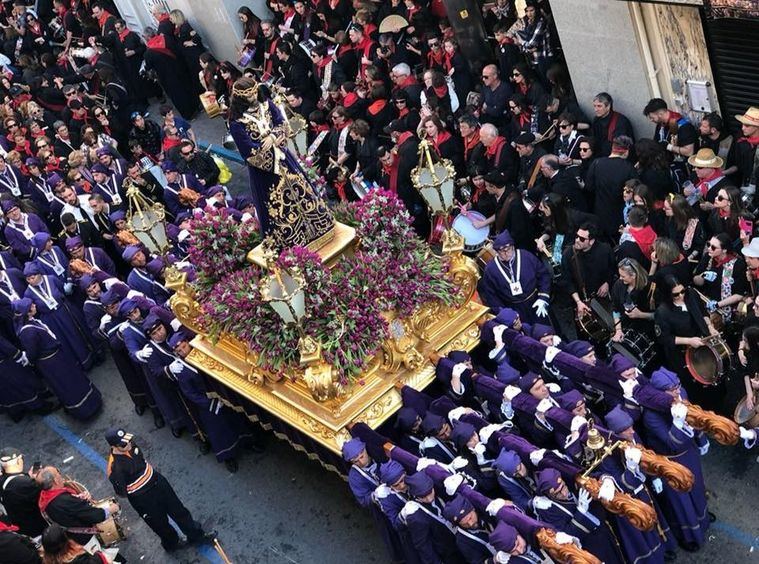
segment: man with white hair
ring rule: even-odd
[[[485,149],[485,153],[490,171],[495,171],[503,173],[510,180],[515,180],[518,168],[518,163],[515,151],[492,123],[484,123],[480,129],[480,140]]]
[[[395,86],[394,92],[401,90],[405,91],[414,105],[418,107],[421,103],[421,95],[423,88],[413,75],[410,66],[406,63],[400,63],[392,67],[391,78]]]

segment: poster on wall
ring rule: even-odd
[[[707,17],[712,18],[736,18],[759,19],[759,0],[704,0],[704,7]]]

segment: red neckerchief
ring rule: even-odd
[[[496,158],[500,153],[501,148],[506,144],[506,139],[502,136],[497,136],[491,145],[486,149],[486,153],[487,157],[493,160],[493,164],[497,164]]]
[[[520,129],[531,122],[531,113],[523,108],[517,116],[518,121]]]
[[[684,117],[680,113],[670,110],[669,111],[669,115],[667,127],[671,130],[676,126],[678,121]]]
[[[343,123],[342,125],[334,125],[334,127],[336,131],[341,131],[347,127],[348,127],[353,123],[351,119],[346,119]]]
[[[751,137],[743,137],[739,138],[738,142],[746,142],[750,144],[753,148],[756,148],[759,144],[759,136],[755,136]]]
[[[405,141],[412,137],[413,137],[413,133],[408,131],[405,131],[400,133],[398,139],[396,143],[396,147],[400,147]]]
[[[29,141],[25,141],[22,145],[17,144],[15,145],[14,150],[21,152],[26,152],[24,153],[32,154],[31,149],[31,145]]]
[[[318,124],[315,126],[310,126],[310,128],[313,132],[317,134],[324,131],[329,131],[330,127],[326,124]]]
[[[719,209],[718,210],[718,214],[720,218],[725,219],[729,217],[731,213],[729,208],[721,208]]]
[[[443,67],[445,62],[445,51],[441,48],[438,55],[435,55],[434,51],[430,50],[428,53],[427,58],[428,63],[427,67],[430,68],[436,66]]]
[[[325,69],[327,65],[331,62],[331,58],[325,55],[319,62],[316,66],[317,75],[321,78],[322,78]]]
[[[163,150],[166,151],[180,144],[181,144],[182,140],[180,139],[173,139],[166,137],[165,137],[163,141],[162,146]]]
[[[346,191],[347,183],[345,180],[341,182],[335,181],[333,184],[337,192],[339,199],[343,202],[347,202],[347,196]]]
[[[110,17],[112,17],[110,13],[106,10],[102,9],[101,14],[98,19],[98,24],[102,30]],[[159,19],[159,21],[163,21],[163,19]]]
[[[447,95],[448,91],[447,85],[443,85],[438,87],[433,87],[432,89],[434,93],[437,97],[442,99],[443,98]]]
[[[443,65],[446,72],[448,72],[453,68],[452,61],[452,57],[454,56],[444,51],[444,58]]]
[[[354,46],[350,44],[349,44],[338,46],[337,55],[338,58],[345,54],[347,52],[354,49]]]
[[[383,172],[388,176],[388,185],[386,188],[393,193],[397,193],[397,184],[399,165],[399,161],[398,157],[394,154],[393,160],[390,166],[382,165]]]
[[[463,138],[464,150],[464,155],[466,161],[470,153],[480,140],[480,135],[479,130],[476,130],[469,139]]]
[[[654,241],[656,240],[657,236],[656,232],[648,225],[647,225],[640,229],[632,228],[628,231],[639,247],[642,253],[650,260]]]
[[[122,43],[126,37],[132,31],[127,27],[125,27],[118,35],[119,39]]]
[[[49,504],[60,495],[68,493],[74,496],[78,494],[74,490],[67,487],[57,488],[47,490],[42,490],[39,495],[38,501],[38,505],[40,512],[44,513]]]
[[[346,109],[347,108],[353,105],[358,99],[358,95],[354,92],[350,92],[344,97],[343,101],[343,105]]]
[[[328,4],[330,8],[334,11],[339,4],[340,2],[340,0],[329,0]]]
[[[367,109],[367,113],[372,116],[376,116],[380,112],[387,106],[387,100],[380,99],[373,102]]]
[[[0,521],[0,532],[3,531],[15,532],[19,530],[18,526],[6,524],[5,522]]]
[[[170,56],[172,58],[176,58],[176,55],[167,47],[166,42],[165,36],[162,34],[158,34],[153,37],[147,41],[146,46],[154,51]]]
[[[360,54],[360,58],[370,58],[370,51],[373,44],[372,39],[365,35],[360,42],[356,43],[354,46],[355,51]],[[363,63],[360,61],[360,76],[363,77],[366,69],[369,65]]]
[[[268,51],[269,57],[266,61],[264,67],[264,72],[270,74],[271,74],[273,67],[273,62],[274,64],[273,58],[275,51],[279,41],[278,36],[271,41],[269,45]]]
[[[420,7],[416,5],[415,5],[411,7],[413,8],[407,8],[407,15],[406,19],[410,22],[414,14],[415,14],[420,11]]]
[[[376,31],[378,29],[376,25],[372,23],[368,23],[364,25],[364,34],[367,36],[371,36],[375,30]]]
[[[705,197],[709,190],[709,186],[708,183],[719,177],[723,176],[723,172],[721,168],[715,168],[709,176],[701,180],[701,182],[697,185],[697,189],[701,192],[702,197]]]
[[[504,36],[500,42],[499,41],[499,45],[510,45],[514,44],[514,40],[512,38]]]
[[[295,15],[296,12],[295,12],[294,8],[289,8],[284,12],[283,17],[285,21],[289,18]]]
[[[408,114],[410,110],[409,111],[408,104],[402,109],[398,110],[398,117],[401,118]]]
[[[526,82],[523,80],[522,82],[518,84],[518,88],[520,93],[524,95],[526,95],[528,90],[528,86]]]
[[[170,21],[170,16],[168,13],[164,13],[159,17],[158,22],[161,23],[166,21]]]
[[[412,75],[408,75],[401,84],[397,85],[399,89],[403,89],[409,86],[411,86],[417,84],[416,78]]]
[[[723,265],[736,257],[734,253],[728,251],[725,255],[721,257],[716,259],[712,259],[713,266],[716,268],[723,266]]]
[[[43,130],[41,130],[36,133],[31,133],[31,137],[34,139],[46,136],[46,132]]]
[[[453,136],[447,131],[440,131],[436,137],[436,138],[432,139],[432,143],[436,150],[440,156],[440,146],[451,138]]]

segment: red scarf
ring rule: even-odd
[[[128,27],[125,27],[118,35],[120,41],[123,43],[124,40],[131,31]]]
[[[159,52],[172,58],[176,58],[176,55],[167,47],[166,42],[165,36],[162,34],[158,34],[148,40],[146,44],[148,48],[154,51]]]
[[[19,530],[19,528],[18,527],[14,525],[10,525],[0,521],[0,532],[5,531],[15,532]]]
[[[45,513],[46,509],[50,503],[60,495],[68,493],[74,496],[78,494],[74,490],[67,487],[57,488],[47,490],[42,490],[39,495],[38,501],[38,505],[40,512]]]
[[[718,213],[719,217],[723,219],[727,219],[731,214],[731,212],[729,208],[719,208]]]
[[[433,87],[432,89],[434,93],[437,97],[441,99],[445,97],[448,93],[448,90],[447,85],[443,85],[438,87]]]
[[[401,118],[407,115],[409,112],[408,104],[403,108],[399,110],[398,111],[398,117]]]
[[[506,139],[502,136],[497,136],[493,142],[486,150],[486,154],[492,165],[498,165],[498,158],[500,155],[501,148],[506,144]]]
[[[738,142],[744,142],[748,143],[754,148],[756,148],[759,144],[759,136],[755,136],[751,137],[743,137],[739,138]]]
[[[443,64],[447,74],[453,67],[452,62],[453,55],[450,54],[446,52],[444,52],[444,62]]]
[[[353,105],[357,101],[359,97],[358,96],[355,92],[350,92],[344,97],[343,102],[343,107],[348,108]]]
[[[348,127],[354,122],[350,119],[346,119],[343,123],[342,125],[334,125],[334,129],[337,131],[341,131],[347,127]]]
[[[410,138],[411,138],[415,135],[413,133],[408,131],[403,131],[405,132],[400,133],[398,138],[396,142],[396,147],[400,147],[404,142]]]
[[[336,181],[334,182],[334,186],[337,192],[339,198],[341,202],[347,202],[347,195],[346,193],[347,181],[343,180],[342,182]]]
[[[472,151],[475,146],[479,143],[480,139],[480,134],[478,129],[471,135],[470,139],[463,139],[464,149],[464,156],[465,160],[467,160],[471,151]]]
[[[364,34],[367,36],[371,37],[374,32],[378,29],[376,25],[372,23],[368,23],[364,25]]]
[[[397,183],[399,167],[399,161],[398,157],[394,154],[392,163],[390,166],[382,165],[383,172],[388,176],[388,185],[386,188],[390,191],[397,194]]]
[[[313,133],[317,134],[323,131],[329,131],[330,127],[326,124],[318,124],[315,126],[310,126],[310,128]]]
[[[528,86],[526,82],[526,81],[523,80],[522,82],[518,84],[518,88],[520,93],[524,95],[526,95],[528,90]]]
[[[182,140],[180,139],[173,139],[166,137],[165,137],[162,143],[162,147],[163,151],[166,151],[180,144],[181,144]]]
[[[729,251],[722,256],[718,258],[712,259],[712,261],[714,268],[718,268],[723,266],[723,265],[736,257],[737,256],[733,253]]]
[[[367,112],[370,116],[375,116],[384,109],[387,105],[387,100],[381,99],[375,101],[368,107]]]
[[[657,236],[656,232],[648,225],[640,229],[636,228],[630,228],[629,233],[635,241],[644,255],[650,260],[654,241],[656,240]]]
[[[107,10],[101,9],[101,14],[98,19],[98,24],[102,30],[108,20],[112,16]],[[163,17],[158,20],[160,21],[164,21]],[[166,16],[166,19],[168,19],[168,16]]]
[[[325,71],[324,70],[329,64],[331,62],[331,58],[327,56],[324,56],[319,62],[316,68],[317,74],[321,80]]]
[[[440,48],[437,55],[432,50],[428,53],[427,58],[428,63],[427,67],[430,68],[435,66],[444,67],[445,59],[445,54],[444,49]]]
[[[441,154],[440,150],[440,146],[451,138],[451,134],[447,131],[442,131],[438,133],[435,139],[432,140],[432,143],[436,150],[439,156]]]
[[[267,74],[271,74],[273,68],[274,58],[274,54],[279,41],[279,37],[273,39],[269,45],[268,51],[269,57],[265,62],[264,67],[264,72]]]
[[[527,125],[529,125],[531,121],[531,114],[529,111],[522,109],[516,117],[517,117],[520,129]]]
[[[701,182],[696,186],[701,193],[702,197],[705,197],[709,190],[709,186],[708,183],[722,176],[723,172],[721,168],[715,168],[709,176],[701,180]]]
[[[337,55],[338,58],[342,56],[346,53],[354,49],[353,45],[349,44],[338,46]]]
[[[401,84],[398,85],[398,89],[403,89],[409,86],[416,85],[417,83],[416,78],[412,75],[408,75]]]

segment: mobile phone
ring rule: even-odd
[[[41,468],[41,462],[39,461],[35,461],[33,464],[31,469],[33,473],[38,473]]]
[[[753,232],[753,221],[741,218],[740,217],[739,224],[740,230],[744,232],[748,235],[751,235]]]

